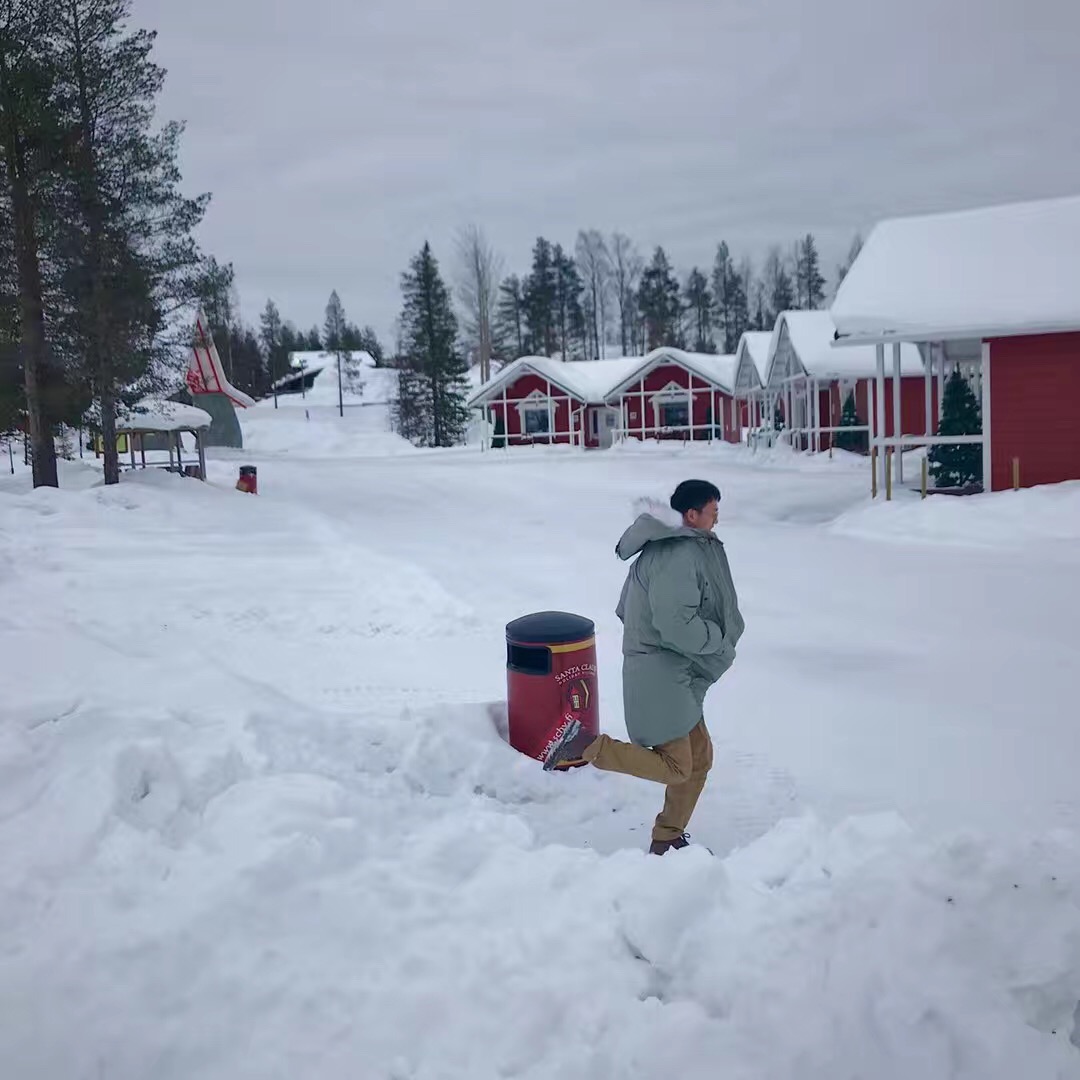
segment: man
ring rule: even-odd
[[[659,855],[688,846],[686,830],[712,764],[712,746],[702,713],[707,690],[731,667],[744,626],[724,546],[713,532],[718,516],[719,489],[705,480],[688,480],[678,485],[669,503],[680,517],[668,524],[651,513],[642,513],[620,539],[615,552],[624,560],[637,559],[629,571],[616,612],[623,624],[623,685],[625,721],[632,742],[622,742],[603,734],[591,738],[575,720],[551,749],[543,765],[545,770],[589,763],[598,768],[636,776],[667,785],[664,806],[654,824],[650,853]]]

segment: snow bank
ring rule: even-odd
[[[899,543],[942,544],[987,548],[1022,547],[1032,542],[1080,540],[1080,481],[967,497],[936,495],[923,500],[916,494],[903,489],[891,503],[880,500],[850,510],[839,517],[832,526],[833,532],[861,538]]]
[[[270,492],[258,498],[161,473],[127,474],[119,487],[0,494],[0,1054],[5,1076],[73,1080],[263,1080],[267,1077],[550,1078],[872,1077],[876,1080],[1066,1080],[1080,1069],[1074,1013],[1080,996],[1080,844],[1066,833],[1019,839],[915,833],[891,813],[826,822],[799,812],[752,842],[717,859],[697,847],[658,860],[643,854],[644,816],[609,845],[601,818],[625,818],[627,792],[651,807],[656,795],[633,780],[585,770],[553,777],[511,750],[498,734],[504,717],[467,692],[481,650],[499,655],[501,624],[478,626],[458,567],[447,585],[405,558],[422,543],[442,554],[448,538],[423,535],[414,506],[383,507],[370,488],[340,489],[351,463],[327,482],[337,502],[374,501],[336,521]],[[457,467],[450,454],[387,481],[395,491],[448,491],[511,520],[499,492],[514,491],[539,515],[528,469]],[[542,518],[524,516],[518,532],[479,553],[495,593],[514,587],[513,568],[555,546]],[[543,469],[581,461],[581,484],[641,491],[668,475],[635,458],[612,485],[619,457],[530,455]],[[738,754],[719,740],[713,801],[733,785]],[[358,521],[377,522],[400,557],[377,553],[357,541]],[[568,467],[550,496],[562,507],[575,472]],[[768,618],[759,590],[753,639]],[[321,474],[290,463],[304,486]],[[750,546],[735,536],[733,560]]]

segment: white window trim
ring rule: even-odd
[[[521,437],[534,437],[539,436],[553,437],[555,433],[555,404],[551,397],[537,390],[533,390],[525,399],[515,405],[519,415],[519,422]],[[548,418],[548,430],[543,432],[528,432],[526,424],[526,413],[546,413]]]
[[[683,387],[672,381],[650,397],[653,413],[653,427],[657,430],[688,430],[693,428],[693,407],[694,403],[693,390],[689,387]],[[661,424],[661,407],[668,404],[685,404],[688,409],[688,425],[673,426]]]

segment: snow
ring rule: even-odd
[[[771,342],[773,335],[771,331],[746,331],[741,336],[736,354],[736,371],[744,363],[751,363],[756,383],[752,377],[746,380],[747,384],[764,386],[767,380]]]
[[[1080,297],[1075,286],[1080,277],[1080,200],[1078,196],[994,206],[960,212],[887,220],[877,224],[842,284],[831,309],[840,334],[856,338],[903,338],[918,341],[1080,330]]]
[[[95,468],[63,462],[61,491],[29,491],[26,473],[0,478],[0,1050],[5,1076],[53,1080],[336,1078],[774,1078],[909,1080],[1064,1080],[1080,1075],[1080,797],[1074,675],[1078,639],[1080,484],[974,498],[868,504],[863,458],[650,443],[594,453],[565,449],[385,453],[378,433],[356,431],[327,457],[325,435],[342,421],[265,403],[242,414],[248,458],[259,467],[260,496],[235,492],[236,455],[211,450],[210,483],[140,471],[105,489]],[[686,475],[713,477],[722,489],[721,527],[748,622],[737,663],[705,703],[717,761],[691,828],[698,845],[658,860],[643,853],[660,792],[645,782],[589,770],[549,775],[501,741],[505,622],[553,606],[596,619],[603,728],[623,734],[616,598],[626,569],[611,552],[638,496],[667,494]],[[275,443],[287,416],[322,434],[305,445]]]
[[[131,409],[119,411],[116,422],[118,431],[142,432],[185,431],[205,429],[211,427],[212,419],[209,413],[197,407],[170,401],[148,399],[134,405]]]
[[[876,377],[876,348],[872,345],[846,345],[834,343],[835,325],[829,311],[789,311],[781,314],[771,340],[768,360],[770,373],[781,340],[782,330],[785,326],[793,348],[807,374],[818,379],[862,379]],[[916,345],[905,343],[901,347],[901,367],[902,377],[923,375],[925,370]],[[891,376],[893,363],[890,349],[886,354],[886,374]]]

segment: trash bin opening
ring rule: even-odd
[[[542,675],[551,674],[551,654],[548,648],[543,647],[520,645],[508,641],[507,646],[507,665],[510,670],[525,674]]]

